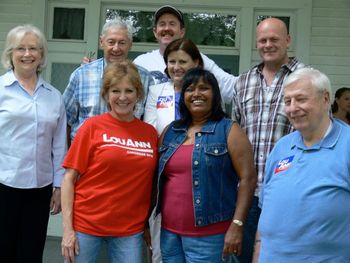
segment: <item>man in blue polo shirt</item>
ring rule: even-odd
[[[254,256],[254,260],[259,259],[259,263],[270,262],[296,263],[313,262],[350,262],[350,137],[350,126],[329,116],[331,87],[329,80],[326,75],[314,69],[304,68],[296,71],[289,76],[284,83],[284,94],[285,112],[296,131],[280,139],[272,151],[267,161],[263,186],[261,191],[260,204],[262,211],[259,222],[256,242],[260,245]]]

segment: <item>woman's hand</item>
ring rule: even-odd
[[[67,263],[74,263],[75,261],[75,256],[79,254],[79,246],[78,239],[77,239],[75,231],[73,229],[71,230],[65,230],[63,234],[61,245],[61,251],[62,255],[65,259]]]
[[[243,234],[243,226],[239,226],[236,224],[232,222],[230,226],[225,235],[223,252],[222,253],[222,258],[223,260],[228,256],[231,254],[240,255],[242,250]]]
[[[53,191],[50,203],[50,207],[51,215],[55,215],[61,212],[61,189],[59,188],[55,188]]]
[[[73,169],[67,168],[62,182],[61,189],[61,198],[63,225],[63,236],[61,244],[61,252],[67,263],[75,262],[75,256],[79,254],[79,245],[77,237],[73,227],[73,211],[74,193],[74,189],[75,183],[79,174],[77,170]]]

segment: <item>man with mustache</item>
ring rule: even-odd
[[[241,262],[251,262],[255,242],[261,242],[254,239],[261,210],[258,206],[258,198],[261,185],[263,180],[266,158],[279,138],[291,132],[293,129],[284,111],[284,106],[282,90],[282,84],[289,74],[299,68],[305,66],[294,57],[289,58],[287,52],[291,42],[291,38],[284,22],[276,18],[267,18],[258,24],[256,31],[256,47],[262,60],[262,62],[251,69],[247,72],[239,76],[235,88],[233,99],[232,119],[236,120],[241,127],[247,134],[252,144],[254,153],[254,158],[258,176],[258,183],[252,206],[249,213],[247,221],[243,223],[244,230],[243,245],[243,254],[236,258]]]
[[[135,58],[134,63],[147,69],[151,74],[154,80],[155,84],[163,83],[169,80],[164,71],[166,67],[163,57],[164,51],[168,44],[174,40],[185,37],[185,31],[186,33],[183,13],[175,7],[168,5],[164,5],[157,10],[154,15],[154,24],[153,33],[159,44],[159,49],[158,49],[142,54]],[[201,54],[204,64],[204,68],[214,74],[219,83],[221,94],[226,104],[227,103],[231,103],[233,94],[233,87],[237,78],[221,69],[215,62],[202,53]]]

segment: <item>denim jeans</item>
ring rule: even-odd
[[[143,235],[143,233],[139,233],[134,235],[122,237],[103,237],[86,234],[80,232],[76,232],[79,244],[80,250],[79,254],[76,258],[76,263],[96,263],[98,256],[100,252],[102,243],[106,242],[107,247],[107,251],[109,263],[138,263],[142,262]]]
[[[247,219],[244,226],[244,234],[243,239],[242,254],[239,256],[232,256],[232,259],[231,257],[233,263],[251,263],[254,249],[256,230],[257,232],[257,227],[261,211],[261,210],[258,206],[259,201],[258,197],[254,197],[253,200],[251,207],[249,211]]]
[[[166,230],[162,228],[161,231],[161,252],[163,263],[204,263],[202,262],[218,263],[227,262],[226,260],[222,261],[222,252],[224,244],[224,234],[215,235],[200,237],[192,237],[180,235],[175,234]]]

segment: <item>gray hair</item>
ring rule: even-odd
[[[127,34],[130,41],[132,42],[133,40],[133,33],[135,32],[135,28],[128,22],[123,20],[119,17],[116,17],[111,20],[107,21],[104,25],[101,31],[101,37],[104,37],[109,29],[115,27],[119,29],[122,29],[127,30]]]
[[[48,46],[47,41],[45,37],[41,31],[36,27],[30,24],[26,24],[17,26],[9,31],[6,38],[5,47],[3,51],[1,61],[5,69],[14,69],[14,67],[12,59],[13,49],[15,49],[26,34],[31,33],[35,35],[38,39],[39,48],[41,49],[41,55],[42,57],[40,65],[38,67],[37,72],[41,72],[46,66],[47,62]]]
[[[300,80],[306,80],[310,81],[311,84],[314,89],[320,94],[324,93],[322,92],[327,92],[329,95],[330,102],[329,103],[329,110],[331,106],[332,94],[330,81],[327,75],[316,69],[306,67],[304,68],[298,69],[289,75],[283,84],[283,88]]]
[[[329,93],[331,96],[331,86],[329,78],[323,73],[316,69],[306,67],[297,70],[290,74],[284,82],[283,85],[284,88],[289,85],[297,81],[302,80],[306,80],[310,81],[312,86],[319,92],[321,93],[325,91]]]

